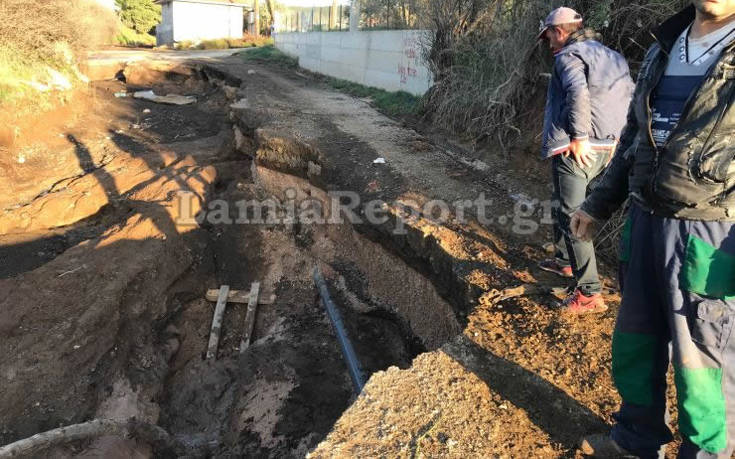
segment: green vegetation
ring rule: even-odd
[[[371,99],[376,108],[391,116],[403,116],[415,114],[418,112],[421,102],[421,98],[413,95],[404,91],[393,92],[352,82],[335,78],[327,77],[327,83],[332,87],[342,92],[355,97]]]
[[[156,46],[156,39],[153,34],[155,27],[161,20],[161,9],[160,5],[155,4],[153,0],[115,0],[121,25],[119,30],[115,38],[116,43],[120,45],[133,47],[152,46]]]
[[[421,98],[402,91],[392,92],[377,88],[365,86],[357,83],[330,77],[322,77],[327,84],[337,90],[355,97],[371,99],[376,108],[391,116],[405,116],[417,113],[421,105]],[[293,69],[298,68],[298,60],[289,56],[272,46],[265,46],[260,48],[244,52],[239,55],[246,61],[272,64],[282,67]]]
[[[272,45],[267,45],[253,50],[245,51],[239,55],[246,61],[275,64],[276,65],[288,68],[298,68],[298,59],[293,58],[281,52]]]
[[[148,34],[152,32],[154,28],[161,20],[161,6],[154,3],[154,0],[115,0],[119,10],[119,16],[123,25],[141,34]]]
[[[120,29],[115,38],[116,43],[124,46],[139,47],[151,47],[156,45],[156,38],[148,33],[140,33],[124,25],[121,25]]]

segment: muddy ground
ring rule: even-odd
[[[183,439],[204,438],[212,442],[206,454],[215,457],[378,457],[574,457],[580,435],[605,429],[618,402],[610,378],[610,339],[618,302],[612,265],[604,265],[609,312],[580,320],[563,316],[548,289],[565,285],[536,268],[551,227],[542,223],[534,234],[516,234],[512,214],[519,200],[546,199],[550,193],[544,164],[529,156],[505,156],[493,151],[475,151],[379,114],[367,102],[336,93],[303,73],[249,63],[236,56],[206,62],[135,64],[126,69],[127,81],[101,80],[56,111],[22,123],[0,149],[0,292],[0,382],[0,445],[53,428],[98,418],[143,420]],[[382,200],[391,215],[382,224],[318,224],[297,222],[222,224],[221,219],[238,220],[237,206],[195,225],[183,218],[178,193],[189,192],[193,213],[211,217],[219,202],[280,200],[266,209],[264,218],[288,216],[290,193],[328,209],[331,192],[354,191],[363,200]],[[246,305],[228,304],[217,360],[204,360],[214,306],[204,293],[222,285],[248,291],[252,282],[261,282],[263,295],[276,295],[273,304],[259,305],[251,347],[240,353]],[[356,397],[334,332],[313,284],[312,271],[317,266],[323,271],[369,381],[361,395]],[[407,207],[434,200],[474,199],[482,192],[491,199],[492,223],[451,219],[440,224],[423,214],[407,222],[403,232],[394,231]],[[56,447],[51,457],[157,457],[164,453],[143,440],[103,437]],[[115,95],[141,88],[198,96],[196,105],[170,106]],[[525,284],[541,287],[534,293],[500,301],[498,292]],[[387,164],[372,164],[380,156]]]

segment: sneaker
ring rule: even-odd
[[[604,312],[608,309],[601,295],[599,294],[594,294],[590,296],[586,296],[578,289],[562,302],[562,308],[565,313],[576,315],[581,315]]]
[[[580,445],[580,451],[583,455],[599,458],[634,458],[638,457],[630,453],[621,447],[607,434],[595,434],[584,437]]]
[[[553,273],[565,278],[573,278],[573,271],[570,265],[563,265],[554,259],[548,259],[542,261],[538,263],[539,268],[545,271]]]

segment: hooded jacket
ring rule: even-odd
[[[656,41],[648,51],[642,65],[625,129],[616,154],[600,183],[583,204],[582,210],[599,220],[606,220],[622,205],[629,195],[644,208],[660,216],[705,221],[735,221],[735,108],[732,103],[735,96],[735,42],[725,47],[702,81],[689,97],[678,123],[671,132],[666,142],[659,149],[655,144],[651,130],[652,120],[651,97],[667,66],[669,56],[679,36],[695,19],[695,8],[690,6],[661,25],[654,33]]]
[[[613,148],[624,126],[634,85],[630,76],[628,64],[623,56],[601,44],[597,39],[598,35],[590,31],[579,31],[571,36],[566,45],[555,55],[551,80],[549,85],[545,113],[543,136],[542,157],[548,158],[567,150],[572,139],[589,139],[593,147],[606,147]]]

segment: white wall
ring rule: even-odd
[[[115,0],[95,0],[96,2],[102,6],[111,10],[115,10],[116,8]]]
[[[164,3],[162,6],[162,19],[161,23],[157,25],[156,29],[157,45],[171,44],[174,42],[173,35],[173,12],[172,3]]]
[[[428,69],[422,62],[420,44],[428,32],[413,30],[398,30],[394,31],[326,32],[291,33],[276,33],[275,38],[276,47],[285,53],[299,58],[299,63],[303,68],[330,76],[392,91],[404,91],[417,95],[423,95],[431,85],[431,75]]]
[[[234,5],[186,1],[175,1],[171,3],[171,14],[170,19],[173,29],[172,40],[177,42],[186,40],[191,41],[205,40],[223,38],[241,38],[243,34],[243,5]],[[164,14],[162,26],[165,35],[168,26],[166,22],[167,18]]]

